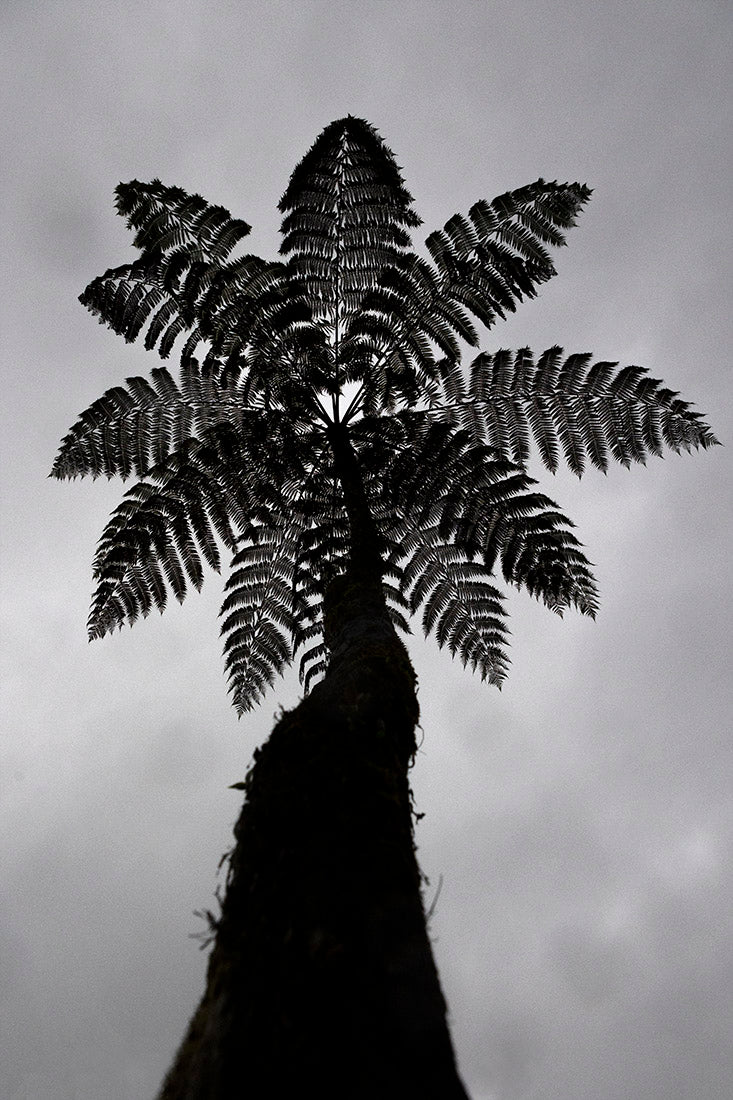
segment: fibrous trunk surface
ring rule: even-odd
[[[456,1069],[445,1017],[446,1011],[427,933],[414,847],[408,771],[414,752],[418,714],[414,670],[387,617],[379,585],[351,576],[332,583],[326,608],[326,626],[332,657],[326,677],[300,705],[281,717],[248,774],[246,801],[236,826],[227,891],[208,970],[206,991],[160,1094],[160,1100],[224,1100],[316,1096],[329,1100],[426,1100],[467,1100]]]

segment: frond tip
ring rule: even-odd
[[[296,634],[304,602],[293,582],[296,551],[294,531],[281,526],[256,525],[251,528],[245,542],[232,559],[232,571],[225,587],[225,596],[221,611],[222,619],[221,633],[225,637],[224,654],[233,702],[240,716],[254,707],[274,681],[292,661],[293,651],[290,639]]]
[[[556,274],[547,246],[559,247],[565,244],[564,230],[575,225],[577,214],[590,197],[591,189],[579,184],[539,181],[496,198],[491,203],[481,200],[471,207],[467,217],[456,213],[443,228],[427,237],[426,245],[443,280],[445,297],[472,314],[488,328],[515,308],[526,297],[535,297],[539,286]]]
[[[565,356],[562,347],[551,347],[535,360],[530,348],[479,354],[470,365],[467,394],[457,396],[443,384],[442,416],[470,430],[519,465],[526,466],[530,459],[532,441],[544,466],[554,474],[563,457],[574,474],[581,477],[588,463],[605,473],[611,459],[628,466],[633,462],[644,463],[650,455],[661,456],[665,446],[677,452],[718,445],[718,441],[699,413],[659,381],[649,377],[645,369],[634,365],[618,369],[618,363],[593,362],[589,352]]]
[[[508,631],[502,593],[490,582],[493,578],[489,570],[478,563],[466,561],[457,547],[440,539],[437,527],[426,531],[413,552],[402,576],[402,584],[413,612],[423,605],[422,625],[425,635],[433,633],[440,647],[445,647],[489,683],[500,687],[508,670]]]

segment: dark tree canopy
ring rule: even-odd
[[[524,588],[560,615],[569,605],[593,616],[598,602],[591,569],[569,521],[526,472],[532,454],[552,472],[564,461],[579,477],[589,465],[605,472],[611,459],[629,465],[661,452],[711,446],[716,440],[697,412],[640,367],[593,361],[588,353],[566,355],[562,349],[479,352],[466,367],[463,352],[479,345],[478,328],[490,328],[556,273],[548,249],[559,246],[592,192],[581,184],[538,181],[454,216],[426,238],[423,254],[413,251],[411,232],[421,224],[393,156],[371,125],[351,116],[329,124],[295,170],[279,206],[283,214],[281,260],[233,254],[250,227],[223,208],[156,180],[117,187],[117,209],[132,230],[139,257],[96,278],[80,296],[83,304],[121,336],[181,362],[176,378],[164,365],[109,391],[85,411],[65,439],[52,471],[59,479],[89,474],[135,480],[104,529],[94,562],[95,590],[89,621],[90,637],[99,637],[202,585],[205,565],[220,570],[222,547],[232,560],[222,613],[226,665],[235,706],[247,711],[297,655],[306,688],[327,665],[322,608],[324,589],[346,566],[352,542],[360,537],[344,498],[349,477],[359,479],[374,524],[384,589],[393,620],[406,630],[410,614],[422,611],[422,628],[492,683],[500,684],[507,670],[507,630],[501,582]]]

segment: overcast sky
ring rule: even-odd
[[[160,362],[97,324],[75,300],[90,278],[130,258],[129,235],[113,211],[113,189],[120,180],[161,178],[223,204],[253,225],[250,249],[271,256],[278,247],[276,206],[294,165],[329,121],[349,113],[368,118],[395,152],[428,234],[457,210],[538,178],[586,181],[595,195],[557,260],[559,277],[483,340],[485,348],[552,345],[644,366],[707,413],[719,438],[730,445],[730,7],[721,0],[547,0],[143,2],[5,0],[0,11],[2,195],[2,529],[3,695],[0,900],[1,1095],[12,1100],[144,1100],[153,1096],[203,988],[206,956],[187,935],[204,927],[192,911],[212,905],[218,858],[228,846],[240,796],[227,786],[241,779],[279,704],[295,703],[298,683],[281,682],[256,714],[238,722],[226,699],[217,618],[222,581],[213,574],[201,595],[90,647],[85,634],[94,546],[121,484],[47,481],[56,446],[82,409],[109,387]],[[557,619],[525,597],[512,598],[513,669],[502,693],[485,686],[417,636],[412,647],[420,679],[424,740],[414,772],[421,865],[440,894],[431,926],[461,1070],[473,1100],[724,1100],[733,1084],[730,622],[731,448],[652,461],[647,468],[542,480],[576,522],[596,570],[603,600],[599,620]]]

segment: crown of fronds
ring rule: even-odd
[[[591,191],[583,185],[538,181],[455,215],[425,240],[427,257],[413,252],[410,232],[420,224],[393,156],[371,125],[349,116],[328,126],[295,170],[280,204],[283,235],[280,260],[233,254],[250,227],[224,209],[176,187],[134,181],[117,187],[117,209],[133,232],[138,258],[90,282],[79,300],[103,323],[168,360],[175,347],[180,369],[176,378],[164,365],[107,392],[84,412],[64,440],[51,473],[58,479],[86,475],[136,479],[103,531],[94,562],[95,591],[89,618],[90,637],[99,637],[201,587],[205,565],[219,571],[223,551],[232,559],[222,610],[225,662],[237,710],[249,710],[298,654],[305,688],[328,664],[321,619],[322,596],[329,580],[347,567],[350,530],[328,430],[337,422],[347,428],[384,553],[384,587],[393,620],[407,631],[411,614],[421,611],[423,629],[492,683],[500,684],[507,668],[507,631],[501,580],[526,589],[560,614],[568,605],[594,615],[597,597],[591,571],[571,524],[525,472],[533,450],[551,472],[564,460],[578,476],[589,464],[605,471],[611,458],[626,465],[662,451],[709,447],[717,441],[696,411],[644,371],[550,348],[536,359],[528,349],[477,354],[467,371],[461,366],[461,347],[478,345],[477,324],[489,328],[556,273],[548,249],[560,246]]]

